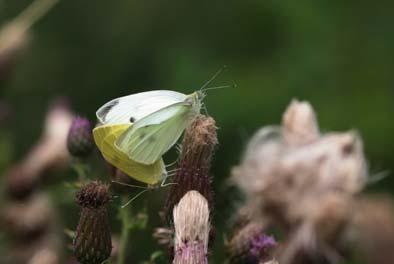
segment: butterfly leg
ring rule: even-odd
[[[175,185],[179,183],[173,183],[175,182],[170,183],[166,183],[166,179],[171,176],[166,176],[168,177],[165,177],[161,183],[160,187],[164,187],[172,185]]]
[[[125,186],[135,188],[143,189],[147,189],[147,187],[145,186],[133,185],[129,184],[116,181],[113,180],[110,182]]]
[[[148,191],[148,188],[144,189],[146,190],[143,190],[136,195],[128,201],[126,202],[127,203],[121,206],[122,209],[126,207],[133,201],[139,197],[139,196]]]
[[[178,162],[178,159],[176,159],[176,160],[164,166],[167,168],[170,167],[174,165]]]
[[[209,116],[209,114],[206,106],[203,102],[202,107],[203,111],[204,110],[206,116]]]

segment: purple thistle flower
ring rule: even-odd
[[[269,254],[271,250],[272,249],[276,247],[277,243],[273,237],[263,234],[259,234],[252,238],[250,248],[250,254],[258,259],[263,259],[269,256],[271,254]]]
[[[81,117],[75,117],[70,127],[67,139],[67,147],[71,155],[75,157],[84,158],[88,156],[92,152],[94,145],[92,134],[92,127],[90,122],[88,119]]]
[[[233,235],[229,241],[227,245],[228,257],[229,263],[234,264],[246,263],[249,264],[256,264],[265,262],[272,258],[272,254],[277,245],[277,243],[273,236],[268,236],[261,225],[257,223],[250,222],[243,226],[236,229]]]

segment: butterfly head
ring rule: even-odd
[[[191,94],[186,98],[186,102],[189,102],[191,105],[194,111],[194,112],[199,113],[202,105],[202,100],[204,99],[205,95],[204,91],[199,90],[199,91],[194,92]]]

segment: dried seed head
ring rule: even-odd
[[[107,210],[105,206],[110,199],[110,195],[108,191],[108,186],[95,182],[91,182],[83,187],[77,195],[77,200],[82,208],[80,219],[77,227],[76,236],[74,243],[74,254],[80,263],[85,264],[99,264],[106,260],[110,255],[112,247],[110,228]]]
[[[197,191],[188,191],[174,208],[173,213],[175,229],[175,251],[174,264],[200,264],[207,263],[207,256],[209,232],[209,212],[207,200]]]
[[[92,152],[94,145],[92,134],[92,127],[90,122],[88,119],[80,117],[76,117],[73,121],[69,130],[67,141],[67,147],[71,155],[77,157],[84,158],[88,156]]]
[[[215,122],[213,118],[200,115],[195,118],[187,129],[186,129],[182,145],[182,150],[180,155],[180,159],[177,172],[174,180],[177,184],[172,187],[167,198],[164,217],[168,219],[173,208],[188,191],[195,190],[201,193],[208,201],[211,210],[212,208],[212,200],[211,179],[209,172],[212,157],[214,148],[217,143],[217,139]]]
[[[309,144],[299,145],[290,145],[283,137],[282,129],[277,127],[266,127],[257,132],[248,145],[242,164],[233,170],[233,179],[244,192],[255,209],[260,208],[256,212],[270,208],[280,213],[281,217],[288,218],[287,214],[288,210],[299,208],[298,204],[305,199],[315,200],[319,198],[318,194],[334,191],[338,191],[350,194],[356,193],[362,189],[367,179],[366,164],[363,152],[362,143],[357,133],[352,132],[344,133],[333,133],[322,136]]]
[[[308,103],[292,102],[284,115],[282,126],[262,128],[253,136],[249,143],[241,165],[233,169],[233,178],[236,183],[246,195],[247,205],[254,212],[253,219],[258,222],[274,226],[282,230],[286,238],[280,251],[284,252],[278,261],[283,264],[294,263],[305,263],[306,259],[311,258],[304,252],[314,252],[313,256],[327,258],[330,252],[336,253],[341,251],[337,243],[346,228],[351,213],[350,209],[356,194],[362,190],[367,180],[367,167],[363,152],[362,142],[358,134],[353,131],[342,133],[331,133],[320,135],[313,110]]]

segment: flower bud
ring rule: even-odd
[[[88,119],[80,117],[76,117],[73,121],[69,130],[67,141],[67,147],[71,155],[81,158],[85,158],[92,152],[94,145],[92,134],[92,127],[90,122]]]
[[[108,186],[97,182],[90,182],[84,186],[76,196],[78,204],[82,207],[80,218],[76,232],[76,236],[73,244],[74,248],[74,255],[81,264],[99,264],[106,260],[110,256],[112,248],[110,228],[106,206],[111,198],[108,190]]]

